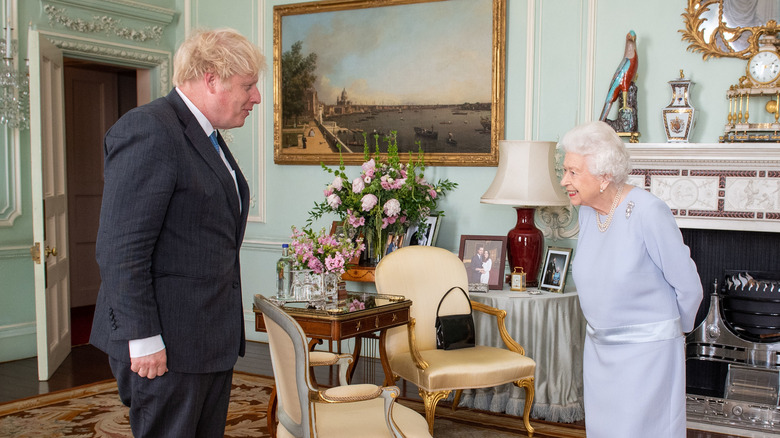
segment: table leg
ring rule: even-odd
[[[352,383],[352,378],[356,368],[358,362],[360,357],[362,346],[362,338],[363,337],[359,336],[355,338],[355,345],[352,356],[353,356],[353,361],[349,366],[347,372],[347,381]]]
[[[269,434],[271,438],[276,438],[276,410],[278,402],[276,395],[276,388],[274,384],[271,391],[268,403],[267,414],[267,427]]]
[[[380,332],[379,343],[379,349],[380,361],[385,375],[384,386],[390,386],[395,384],[395,379],[392,371],[389,364],[386,353],[386,329],[382,329]]]

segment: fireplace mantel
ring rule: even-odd
[[[647,189],[669,204],[681,228],[780,232],[780,145],[764,143],[712,144],[686,143],[642,143],[627,145],[631,155],[633,170],[629,178],[628,183]]]

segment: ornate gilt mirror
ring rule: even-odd
[[[780,29],[777,22],[780,18],[780,1],[776,0],[688,0],[688,6],[682,15],[685,22],[685,29],[681,30],[683,40],[691,43],[687,50],[702,53],[705,60],[711,57],[733,57],[747,59],[758,51],[759,39],[764,34],[776,34]]]

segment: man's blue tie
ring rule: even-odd
[[[219,144],[217,138],[217,132],[215,129],[209,137],[212,143],[216,149],[219,154]]]

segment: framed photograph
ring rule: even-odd
[[[441,217],[437,215],[429,216],[423,222],[416,226],[410,227],[406,234],[404,246],[419,245],[430,246],[434,246],[437,238],[439,229],[441,222]]]
[[[273,6],[273,37],[274,160],[276,164],[339,164],[341,154],[345,164],[362,164],[366,142],[373,152],[378,142],[381,152],[386,152],[385,136],[396,132],[399,153],[424,151],[426,166],[495,166],[498,161],[498,140],[504,138],[506,0],[327,0]]]
[[[390,234],[385,245],[384,251],[385,255],[387,255],[399,248],[403,246],[403,243],[405,239],[405,234]]]
[[[562,293],[564,290],[564,286],[572,252],[572,248],[564,248],[548,247],[542,270],[540,288],[549,291]]]
[[[469,289],[472,290],[472,284],[487,284],[490,290],[503,289],[507,242],[506,236],[461,235],[459,257],[463,261],[468,273]]]
[[[337,235],[344,234],[344,225],[343,221],[333,221],[331,226],[330,235]]]

